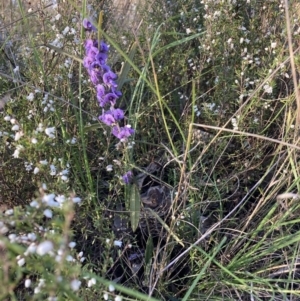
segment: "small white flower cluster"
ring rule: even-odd
[[[20,126],[21,127],[17,120],[9,115],[6,115],[4,118],[4,120],[8,122],[8,121],[12,124],[12,128],[11,129],[14,133],[14,135],[12,135],[15,141],[18,141],[24,134],[22,130],[20,130]],[[6,134],[8,137],[8,133],[2,133],[2,135]]]
[[[54,100],[50,99],[47,98],[49,98],[49,94],[46,93],[43,98],[42,102],[40,103],[44,106],[43,110],[46,114],[47,111],[55,112],[54,104]],[[46,134],[48,135],[47,132]]]
[[[193,109],[197,117],[199,117],[201,114],[201,112],[196,104],[195,106],[194,104]]]
[[[268,85],[270,84],[266,84],[263,86],[264,92],[266,92],[268,94],[272,94],[273,90],[272,86]]]
[[[47,206],[57,208],[62,208],[64,204],[68,201],[70,201],[75,204],[79,204],[81,202],[81,198],[77,197],[71,197],[67,198],[63,195],[56,195],[53,193],[51,194],[45,194],[42,198],[42,204],[44,204]],[[38,201],[34,200],[30,203],[31,208],[32,207],[39,208],[41,204]],[[50,214],[48,211],[48,215]]]

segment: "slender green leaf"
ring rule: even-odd
[[[131,66],[128,60],[126,60],[122,67],[118,80],[118,90],[121,90],[123,85],[131,79],[128,79],[127,77]],[[132,61],[136,52],[137,47],[137,43],[135,42],[134,42],[131,47],[128,56],[131,62]]]
[[[129,186],[129,200],[130,216],[131,226],[133,231],[135,231],[137,229],[139,221],[140,215],[140,209],[141,201],[140,194],[138,188],[136,184],[132,184],[134,185]]]

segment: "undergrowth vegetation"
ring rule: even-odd
[[[0,13],[0,216],[0,300],[168,300],[300,300],[300,224],[299,142],[300,108],[299,76],[300,64],[300,7],[298,1],[259,0],[221,1],[204,0],[152,1],[137,5],[99,1],[33,1],[29,4],[18,0],[2,5]]]

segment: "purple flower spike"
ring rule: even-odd
[[[123,180],[125,184],[130,184],[133,178],[133,174],[132,171],[129,171],[125,173],[122,177]]]
[[[126,141],[126,139],[134,133],[134,130],[127,126],[126,127],[122,127],[114,126],[112,130],[112,134],[116,137],[122,141]]]
[[[107,85],[111,87],[117,87],[117,83],[116,85],[115,80],[117,79],[117,75],[111,71],[104,73],[103,78],[103,82]]]
[[[85,18],[83,21],[83,27],[88,31],[97,31],[97,29],[88,18]]]
[[[116,121],[114,117],[111,112],[112,111],[108,111],[104,113],[100,116],[99,115],[99,120],[103,122],[105,124],[109,126],[113,125],[114,123],[115,125],[115,121]]]

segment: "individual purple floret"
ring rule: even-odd
[[[118,108],[116,109],[111,110],[111,112],[113,115],[116,121],[120,121],[120,120],[124,119],[124,111]]]
[[[116,137],[122,141],[124,141],[130,136],[134,133],[134,130],[132,129],[128,126],[122,127],[114,126],[112,130],[112,134]]]
[[[117,79],[117,75],[111,71],[104,73],[103,78],[103,82],[110,87],[115,87],[116,89],[117,85],[115,81]]]
[[[122,177],[123,180],[125,184],[130,184],[133,178],[133,174],[132,171],[129,171],[125,173]]]
[[[88,31],[97,31],[97,29],[88,18],[85,18],[83,21],[83,27]]]
[[[109,126],[114,125],[116,121],[111,111],[108,111],[104,113],[100,116],[99,115],[99,120],[103,122],[105,124]]]
[[[105,65],[106,63],[107,58],[107,54],[105,53],[100,52],[96,55],[95,59],[102,65]]]
[[[124,112],[120,109],[112,109],[105,112],[100,116],[99,115],[99,120],[100,120],[107,125],[110,126],[117,123],[117,121],[124,119]]]
[[[113,93],[107,93],[107,94],[102,97],[104,98],[98,98],[97,96],[98,102],[99,100],[99,105],[102,107],[104,107],[109,104],[112,108],[116,103],[116,101],[118,97]]]

